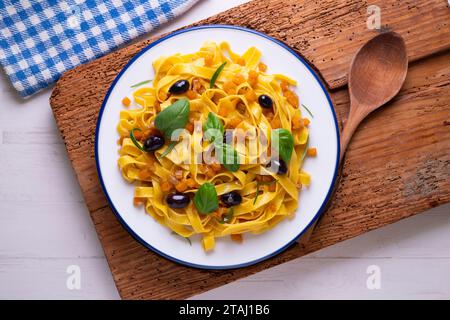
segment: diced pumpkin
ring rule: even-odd
[[[274,118],[270,123],[272,128],[274,129],[281,128],[281,122],[279,118]]]
[[[209,67],[212,66],[213,62],[213,56],[212,54],[208,54],[204,59],[205,63],[205,66]]]
[[[299,100],[297,95],[293,92],[289,90],[287,90],[283,92],[289,104],[290,103],[294,108],[298,108],[299,106]]]
[[[243,239],[242,234],[231,234],[230,236],[232,240],[236,242],[241,243],[243,242]]]
[[[144,136],[142,131],[138,130],[135,130],[133,133],[133,134],[136,139],[137,140],[141,140],[143,137]]]
[[[160,186],[162,191],[165,192],[167,192],[171,190],[172,189],[172,185],[167,181],[163,181]]]
[[[262,62],[261,61],[258,65],[258,69],[262,72],[265,72],[267,69],[267,65]]]
[[[167,93],[163,91],[160,91],[158,94],[158,96],[159,100],[164,101],[168,98]]]
[[[286,81],[282,80],[280,85],[283,92],[287,91],[288,89],[289,91],[289,85]]]
[[[252,103],[256,101],[257,99],[257,97],[255,93],[252,89],[250,89],[246,91],[245,95],[244,95],[247,100],[248,103]]]
[[[207,165],[203,164],[200,164],[199,167],[199,171],[204,174],[205,174],[207,170],[209,170]]]
[[[201,79],[195,78],[192,81],[192,89],[195,93],[202,94],[205,90],[204,86],[203,85],[200,80]]]
[[[313,157],[317,156],[317,148],[308,148],[307,151],[307,155],[311,157]]]
[[[301,117],[300,114],[296,113],[295,113],[292,119],[292,128],[295,129],[302,129],[304,125],[304,121]]]
[[[222,104],[219,108],[218,114],[223,117],[229,116],[228,115],[230,112],[231,111],[226,105]]]
[[[186,94],[189,99],[192,100],[196,98],[197,98],[197,94],[196,92],[192,90],[188,90]]]
[[[236,128],[241,122],[242,120],[240,118],[234,117],[235,118],[231,118],[228,122],[228,127],[232,128]]]
[[[210,167],[213,171],[217,172],[221,170],[221,164],[219,163],[212,163],[211,165],[210,163]]]
[[[136,206],[143,205],[145,203],[145,199],[141,198],[138,198],[134,197],[133,200],[133,205]]]
[[[151,178],[151,172],[146,168],[142,170],[141,170],[138,175],[140,180],[147,180]]]
[[[228,209],[229,208],[227,208],[220,206],[217,210],[213,212],[213,214],[216,218],[221,219],[222,219],[223,215],[225,215]]]
[[[249,86],[255,87],[257,85],[259,73],[254,70],[250,70],[249,72],[248,79],[248,83],[251,85]]]
[[[304,126],[308,126],[310,124],[310,120],[307,118],[303,118],[303,122]]]
[[[127,107],[129,107],[131,103],[131,101],[128,97],[124,97],[122,100],[122,104]]]
[[[240,56],[237,60],[237,64],[238,64],[242,66],[246,65],[245,64],[245,59],[244,59],[241,57]]]
[[[197,185],[196,181],[194,179],[190,178],[189,177],[186,181],[187,186],[190,188],[195,188]]]
[[[183,192],[187,190],[188,188],[188,187],[185,181],[180,181],[175,187],[175,189],[179,192]]]

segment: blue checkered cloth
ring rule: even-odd
[[[191,7],[197,0],[47,0],[0,0],[0,62],[13,85],[22,97],[28,97],[56,81],[62,73],[76,66],[96,58],[109,52],[126,42],[150,31],[181,14]]]

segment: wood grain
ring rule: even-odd
[[[282,254],[267,261],[248,268],[228,271],[206,271],[183,267],[162,258],[141,246],[121,227],[109,208],[100,188],[96,174],[93,148],[95,126],[98,111],[109,84],[120,69],[146,42],[142,42],[115,52],[103,58],[66,73],[57,84],[51,98],[51,105],[90,212],[121,296],[125,298],[185,298],[343,240],[420,212],[428,208],[450,201],[450,53],[445,53],[419,62],[412,66],[404,88],[396,99],[381,112],[376,112],[363,122],[348,150],[347,159],[341,182],[330,208],[319,224],[307,246],[303,247],[297,244]],[[265,28],[268,20],[261,12],[274,16],[277,11],[261,10],[261,3],[252,2],[241,7],[239,16],[232,10],[222,15],[222,23],[234,22],[245,26],[250,17],[246,15],[259,5],[260,29]],[[432,49],[433,40],[428,38],[422,41],[422,47],[411,37],[407,48],[418,58],[448,46],[445,39]],[[332,98],[340,120],[348,111],[348,96],[345,90],[333,92]],[[285,5],[274,21],[284,22],[285,9],[294,4],[307,5],[297,1],[285,1]],[[334,50],[349,59],[357,45]],[[313,63],[325,74],[340,75],[338,71],[332,72],[317,60]],[[308,50],[320,57],[322,53],[309,47],[301,52],[307,56]],[[279,37],[295,47],[296,42],[279,34]],[[344,83],[343,78],[338,75],[331,83]],[[262,6],[277,6],[279,2],[269,1]],[[429,5],[441,5],[439,1],[430,1]],[[319,27],[323,21],[316,17],[314,19]],[[242,19],[238,22],[229,20],[238,16]],[[341,63],[336,63],[336,70],[341,69]],[[415,29],[417,22],[408,24]],[[396,5],[403,8],[405,1]],[[207,20],[212,23],[218,17]],[[366,34],[365,28],[359,32]],[[449,26],[442,24],[441,29]]]
[[[403,36],[407,45],[409,61],[414,61],[425,57],[431,54],[450,48],[450,11],[446,2],[442,0],[401,1],[395,0],[362,1],[346,0],[286,1],[272,0],[258,2],[253,1],[235,8],[199,23],[224,24],[239,25],[257,30],[272,36],[288,44],[303,55],[319,70],[330,88],[334,89],[345,85],[347,81],[346,75],[352,56],[360,46],[375,35],[376,31],[368,29],[367,22],[369,16],[368,7],[374,4],[380,8],[381,20],[381,29],[386,30],[394,30]]]
[[[352,56],[361,45],[377,34],[377,30],[367,29],[367,20],[369,16],[367,9],[370,4],[380,7],[382,30],[393,30],[402,35],[407,45],[409,61],[414,61],[450,48],[450,11],[445,0],[413,0],[409,1],[389,0],[366,1],[344,0],[320,0],[315,1],[293,0],[268,0],[264,1],[252,1],[199,22],[193,25],[216,24],[229,24],[247,27],[270,35],[286,43],[313,64],[320,72],[331,90],[344,86],[347,82],[346,76]],[[107,63],[110,69],[103,73],[104,79],[97,79],[106,91],[107,84],[130,59],[144,47],[157,38],[153,38],[118,50],[113,53],[68,72],[79,72],[83,70],[100,68]]]
[[[340,160],[341,162],[353,134],[359,125],[366,116],[389,101],[397,95],[402,87],[406,78],[408,67],[408,61],[405,44],[403,38],[394,32],[385,32],[376,36],[367,42],[355,55],[350,66],[348,78],[348,89],[350,97],[350,108],[348,118],[340,136],[341,143],[340,154]]]

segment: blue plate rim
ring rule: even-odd
[[[327,204],[330,199],[337,177],[340,154],[340,137],[339,128],[336,115],[333,104],[327,90],[324,85],[321,78],[305,59],[284,43],[258,31],[238,26],[230,25],[216,24],[214,25],[204,25],[187,28],[175,31],[149,44],[134,56],[122,69],[115,78],[107,92],[100,108],[95,131],[95,161],[98,176],[102,190],[114,214],[121,224],[140,244],[167,259],[182,265],[198,269],[215,270],[228,270],[242,268],[250,266],[271,258],[279,254],[284,251],[299,239],[313,224],[318,219],[325,209]],[[247,262],[241,264],[220,266],[212,266],[197,264],[175,258],[153,247],[132,230],[124,220],[114,205],[106,189],[99,164],[98,147],[98,134],[104,109],[111,93],[124,72],[144,53],[160,43],[177,35],[197,30],[208,29],[219,29],[217,28],[236,30],[242,31],[257,35],[271,41],[287,50],[309,70],[318,82],[327,99],[330,106],[334,121],[337,140],[337,155],[336,159],[333,179],[326,196],[320,208],[308,225],[295,237],[285,245],[273,252],[263,257]]]

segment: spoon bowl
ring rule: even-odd
[[[394,32],[388,32],[377,35],[360,48],[354,57],[351,63],[348,82],[350,98],[350,111],[348,119],[345,124],[341,137],[340,161],[342,166],[343,156],[354,132],[363,119],[370,113],[388,102],[399,92],[405,80],[408,66],[408,60],[405,43],[402,37],[398,34]],[[301,245],[307,244],[315,226],[314,224],[299,241]]]
[[[371,112],[385,104],[398,94],[405,80],[408,66],[408,60],[405,42],[401,36],[394,32],[386,32],[376,36],[359,49],[352,61],[349,74],[350,113],[342,134],[341,143],[341,159],[354,132],[363,119]]]

